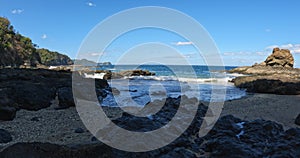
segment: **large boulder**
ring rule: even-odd
[[[56,94],[57,90],[61,87],[71,87],[72,80],[71,76],[71,72],[59,71],[53,71],[41,69],[0,69],[0,98],[1,100],[0,105],[4,106],[14,107],[18,109],[37,110],[51,106],[51,101],[55,99]],[[5,98],[6,102],[2,103]],[[4,109],[7,111],[7,108]]]
[[[293,67],[294,63],[294,59],[291,53],[290,54],[290,50],[286,49],[274,48],[272,53],[264,62],[266,66],[284,67]]]
[[[59,107],[62,108],[67,108],[72,106],[76,106],[75,105],[73,97],[72,88],[70,87],[65,87],[58,89],[57,95],[58,93]]]

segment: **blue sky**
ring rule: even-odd
[[[121,11],[135,7],[148,6],[158,6],[171,8],[182,12],[197,20],[211,35],[219,49],[225,65],[251,65],[257,62],[263,61],[275,46],[292,50],[296,61],[296,67],[300,67],[300,28],[299,11],[300,1],[296,0],[262,0],[243,1],[229,0],[224,1],[216,0],[203,1],[197,0],[108,0],[96,0],[92,1],[78,0],[28,0],[24,1],[20,0],[0,0],[0,15],[8,18],[18,32],[29,37],[42,48],[46,48],[66,54],[73,58],[75,58],[82,42],[89,32],[100,22],[112,15]],[[173,47],[178,50],[185,56],[191,59],[193,64],[203,64],[201,60],[193,56],[196,50],[191,46],[189,42],[178,36],[170,33],[157,30],[147,30],[147,29],[124,35],[110,45],[106,52],[107,53],[115,54],[114,58],[126,51],[135,45],[146,42],[160,42]],[[92,52],[96,54],[101,52]],[[156,36],[153,36],[154,31]]]

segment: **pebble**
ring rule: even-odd
[[[80,128],[76,128],[78,129],[75,129],[75,133],[84,133],[84,129]]]

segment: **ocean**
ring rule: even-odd
[[[231,66],[219,67],[221,66],[214,66],[210,67],[198,65],[187,66],[181,65],[172,65],[168,66],[162,65],[109,65],[100,67],[97,69],[105,70],[109,70],[114,72],[118,72],[126,70],[131,70],[136,69],[147,70],[156,74],[155,76],[136,76],[119,79],[114,79],[109,82],[110,86],[117,89],[121,94],[114,94],[110,93],[107,97],[103,99],[102,106],[143,106],[150,102],[163,99],[167,97],[177,97],[181,95],[185,95],[190,98],[195,97],[201,101],[205,101],[207,102],[214,101],[219,102],[241,98],[246,95],[246,91],[238,88],[228,81],[239,75],[237,74],[229,74],[224,71],[236,68]]]

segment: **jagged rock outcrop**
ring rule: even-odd
[[[62,107],[74,106],[72,94],[72,73],[68,71],[57,71],[42,69],[0,69],[0,100],[6,102],[0,105],[0,114],[5,113],[0,118],[4,118],[1,120],[10,120],[14,118],[14,109],[8,107],[13,107],[17,109],[38,110],[51,106],[51,101],[55,99],[57,93],[60,94],[58,98]],[[96,87],[98,89],[104,88],[108,88],[108,84],[106,80],[96,79]],[[99,90],[98,94],[106,92]],[[101,97],[105,96],[105,94],[101,94]],[[91,83],[95,83],[95,82],[89,82]],[[85,80],[83,77],[82,80]],[[93,79],[86,79],[91,80]]]
[[[293,68],[294,60],[292,55],[289,50],[274,48],[272,55],[269,56],[266,61],[260,64],[256,64],[252,66],[239,67],[228,71],[230,73],[236,73],[245,74],[249,76],[243,76],[235,78],[233,81],[236,87],[243,88],[247,89],[248,92],[265,93],[279,94],[286,95],[295,95],[300,94],[300,69],[296,68]]]
[[[271,66],[278,67],[291,67],[291,69],[294,65],[294,60],[293,56],[290,52],[290,50],[286,49],[274,48],[272,53],[261,65]]]

